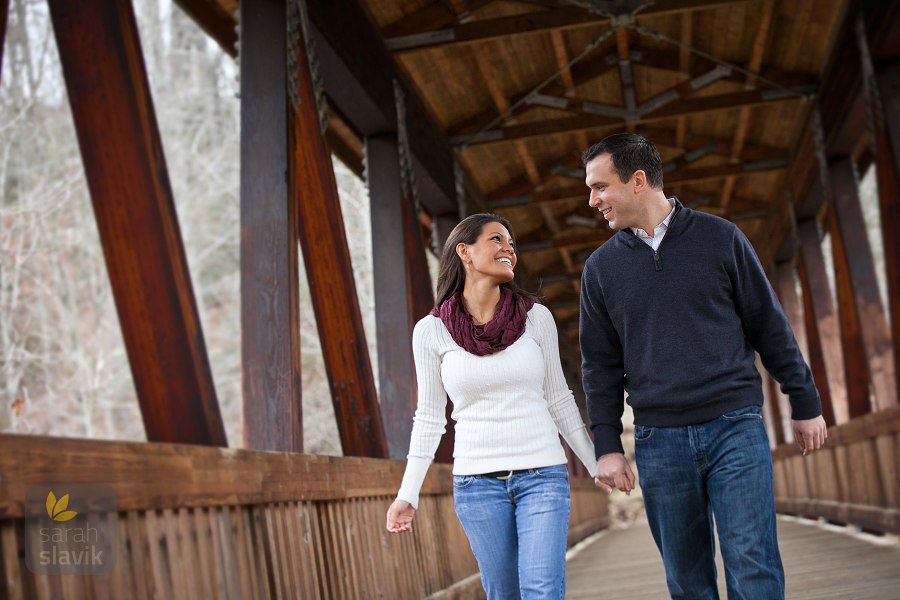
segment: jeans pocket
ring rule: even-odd
[[[456,489],[464,489],[470,487],[474,483],[476,479],[476,475],[453,475],[453,487]]]
[[[730,421],[734,421],[746,419],[757,419],[761,420],[762,418],[760,406],[756,405],[752,405],[741,408],[722,414],[721,418]]]
[[[639,425],[634,425],[634,438],[636,442],[646,441],[650,438],[653,432],[653,428]]]

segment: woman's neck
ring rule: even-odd
[[[495,310],[500,300],[500,286],[491,281],[483,280],[478,282],[467,279],[463,292],[463,296],[466,309],[478,324],[486,324],[492,320]]]

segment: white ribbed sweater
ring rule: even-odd
[[[536,303],[527,315],[525,333],[513,344],[497,354],[480,357],[469,353],[456,344],[440,319],[429,314],[416,324],[413,335],[413,347],[418,387],[418,399],[405,474],[397,497],[417,507],[420,488],[446,426],[445,408],[448,394],[453,404],[452,417],[456,423],[453,473],[458,475],[477,474],[512,469],[527,469],[566,463],[566,457],[559,440],[560,433],[592,475],[596,468],[593,446],[560,366],[557,331],[552,314],[545,306]]]

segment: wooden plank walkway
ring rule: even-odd
[[[778,525],[780,546],[786,573],[786,599],[883,600],[900,600],[900,545],[895,538],[876,543],[831,528],[780,516]],[[627,528],[600,533],[573,550],[567,564],[567,599],[586,599],[613,598],[617,600],[668,598],[661,561],[647,525],[638,524]],[[719,558],[719,584],[721,599],[726,599],[723,569]]]

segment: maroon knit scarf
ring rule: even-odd
[[[448,297],[439,307],[433,309],[430,314],[440,318],[450,333],[454,342],[470,353],[479,356],[489,355],[502,351],[517,341],[524,332],[527,313],[534,304],[534,300],[524,296],[518,302],[510,289],[501,286],[500,291],[501,297],[490,322],[484,325],[478,325],[466,309],[461,292],[457,292]]]

